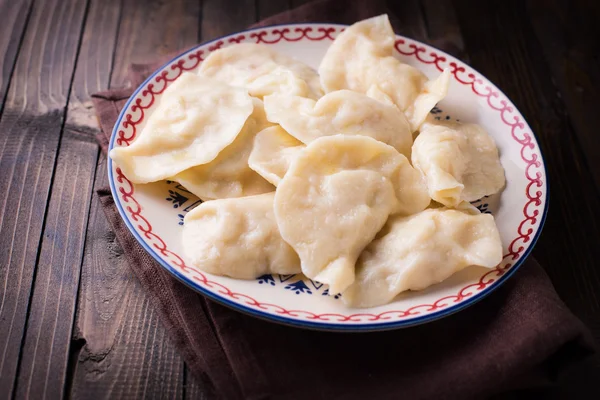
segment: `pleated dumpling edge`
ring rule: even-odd
[[[208,163],[216,158],[221,151],[235,140],[253,110],[252,99],[244,89],[234,87],[191,73],[185,72],[165,90],[158,106],[151,114],[146,125],[129,147],[116,147],[111,150],[110,156],[121,169],[126,177],[134,183],[147,183],[166,179],[192,167]],[[220,109],[215,113],[215,103]]]

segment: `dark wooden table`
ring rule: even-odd
[[[151,304],[128,269],[93,192],[107,185],[106,161],[93,138],[98,129],[89,95],[97,91],[127,85],[127,67],[133,62],[146,62],[164,54],[241,29],[256,21],[296,5],[297,1],[240,0],[0,0],[0,398],[155,398],[202,398],[202,385],[194,379],[164,333]],[[600,2],[592,0],[512,1],[461,0],[450,2],[407,0],[388,3],[403,24],[399,33],[439,46],[468,62],[498,85],[521,110],[539,138],[550,177],[550,211],[543,234],[533,254],[544,265],[562,299],[600,338],[600,45]],[[565,374],[556,393],[574,398],[600,398],[600,366],[600,358],[594,357]]]

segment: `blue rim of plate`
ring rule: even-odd
[[[546,195],[543,212],[538,229],[529,246],[514,265],[487,288],[457,305],[447,307],[439,311],[422,316],[409,319],[390,322],[370,324],[344,324],[322,323],[298,320],[259,311],[223,298],[201,287],[166,262],[145,242],[130,221],[119,200],[115,195],[116,191],[112,169],[112,159],[107,155],[107,164],[109,183],[114,202],[122,219],[139,244],[162,266],[176,278],[190,288],[219,303],[233,309],[258,318],[291,326],[317,330],[350,332],[373,331],[379,331],[410,327],[440,319],[460,311],[476,303],[497,289],[521,267],[535,246],[542,232],[547,216],[549,204],[549,183],[545,160],[537,137],[517,107],[514,109],[520,114],[536,142],[544,171]],[[113,150],[117,130],[131,102],[148,82],[152,80],[158,73],[177,59],[200,48],[228,37],[260,29],[265,29],[283,26],[294,26],[319,25],[345,27],[349,25],[328,23],[291,23],[289,24],[280,24],[248,29],[229,34],[198,45],[176,56],[164,64],[151,74],[131,95],[121,111],[112,131],[108,151]],[[507,95],[480,72],[469,66],[474,71],[486,80],[514,106]],[[441,54],[454,59],[454,57],[434,47],[413,39],[409,38],[413,42],[434,48]]]

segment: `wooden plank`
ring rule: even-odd
[[[29,315],[17,382],[17,398],[62,398],[67,374],[67,366],[79,281],[79,276],[90,198],[95,169],[89,163],[94,163],[98,153],[96,141],[91,136],[68,130],[65,133],[61,143],[44,232]]]
[[[528,1],[528,12],[531,17],[531,21],[565,105],[575,129],[575,133],[584,153],[586,161],[595,180],[596,187],[600,190],[600,136],[597,131],[600,124],[600,114],[596,108],[600,97],[600,61],[597,56],[600,51],[600,14],[597,2],[581,1],[551,0],[553,1]]]
[[[124,4],[119,33],[118,47],[115,56],[115,64],[112,73],[110,87],[123,87],[129,84],[128,73],[131,63],[145,63],[155,61],[160,58],[175,51],[186,49],[197,43],[198,39],[198,24],[200,13],[198,0],[149,1],[139,0],[123,0]]]
[[[256,16],[256,20],[259,21],[266,18],[285,11],[289,10],[291,4],[287,1],[277,0],[257,0],[256,3],[257,11]]]
[[[0,169],[2,173],[0,180],[0,276],[1,297],[0,305],[0,392],[10,394],[13,390],[19,356],[42,229],[64,114],[86,4],[79,1],[39,0],[34,5],[15,68],[0,125]]]
[[[600,203],[591,173],[585,164],[582,150],[562,100],[553,84],[549,67],[528,19],[524,4],[516,1],[507,2],[484,2],[459,0],[454,2],[466,48],[473,65],[500,87],[522,112],[536,134],[544,155],[550,183],[550,209],[544,231],[533,253],[549,274],[559,295],[572,310],[589,325],[597,340],[600,339],[600,324],[590,322],[600,320],[600,272],[596,267],[600,254],[598,243],[600,236]],[[562,385],[566,398],[581,398],[581,394],[586,393],[588,398],[600,397],[600,387],[593,387],[589,384],[600,371],[598,358],[581,367],[576,374],[580,379],[571,378]],[[510,29],[505,28],[510,20]],[[597,395],[589,397],[592,392]]]
[[[91,208],[81,280],[81,287],[74,341],[80,344],[79,354],[74,354],[76,362],[70,396],[74,399],[144,398],[181,398],[183,387],[183,362],[170,341],[148,297],[128,266],[121,249],[97,199],[94,195]],[[105,155],[100,155],[94,189],[108,186]]]
[[[204,0],[203,3],[201,31],[201,40],[204,42],[226,35],[245,29],[256,21],[256,15],[254,11],[256,9],[255,0]]]
[[[439,1],[431,0],[421,0],[421,4],[429,43],[434,46],[458,58],[466,61],[466,55],[464,51],[464,43],[454,8],[449,5],[442,6]]]
[[[1,112],[4,100],[15,63],[20,43],[27,24],[27,18],[31,9],[32,0],[22,1],[4,0],[0,0],[0,14],[2,17],[2,24],[0,24],[0,58],[2,64],[0,74],[0,112]]]
[[[87,232],[74,341],[79,347],[73,347],[73,374],[70,395],[74,398],[146,398],[151,397],[182,398],[184,389],[184,364],[168,337],[148,297],[122,256],[122,252],[101,209],[98,200],[93,198]],[[128,69],[132,62],[152,61],[161,56],[194,44],[198,36],[198,22],[200,11],[198,3],[185,0],[166,2],[159,1],[127,0],[123,6],[118,35],[112,78],[105,84],[115,88],[128,83]],[[96,171],[95,190],[108,186],[105,157],[101,154]],[[161,21],[161,24],[148,24],[147,21]],[[102,0],[97,5],[103,7]]]
[[[40,253],[17,383],[17,396],[21,398],[43,395],[53,398],[63,397],[67,375],[69,355],[87,222],[98,153],[98,148],[94,135],[99,130],[89,98],[91,94],[108,86],[120,9],[120,1],[102,1],[94,0],[89,7],[86,24],[79,53],[69,100],[66,124],[60,144]]]
[[[66,123],[66,129],[85,134],[91,138],[100,130],[91,99],[91,94],[104,90],[109,86],[118,31],[119,19],[122,8],[122,0],[90,0],[89,8],[81,47],[79,53],[69,101]],[[95,170],[97,164],[95,159],[90,159]]]
[[[424,16],[422,10],[419,0],[409,0],[399,1],[389,0],[385,2],[390,12],[389,17],[396,33],[402,35],[424,42],[428,42],[427,33]]]

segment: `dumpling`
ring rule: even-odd
[[[403,114],[394,106],[382,103],[363,94],[347,90],[340,90],[326,94],[317,101],[297,96],[273,95],[265,97],[265,110],[269,121],[280,124],[286,131],[304,143],[308,143],[320,137],[338,134],[370,136],[393,147],[409,158],[412,141],[412,133],[410,125]]]
[[[253,148],[248,159],[249,167],[255,171],[273,185],[277,186],[289,168],[291,163],[306,146],[288,133],[278,125],[276,125],[263,130],[256,135]]]
[[[497,148],[493,138],[489,135],[478,125],[453,123],[435,124],[425,123],[422,128],[413,145],[412,152],[412,162],[414,167],[422,171],[426,177],[431,198],[445,206],[454,208],[462,201],[470,202],[499,191],[505,184],[504,170],[500,162]]]
[[[426,210],[408,217],[396,216],[391,217],[376,239],[363,251],[358,260],[356,270],[356,280],[343,294],[342,299],[346,305],[354,307],[372,307],[388,303],[398,294],[407,290],[420,290],[449,278],[452,274],[472,265],[493,268],[502,261],[502,247],[499,234],[492,215],[488,214],[469,215],[460,211],[439,208]]]
[[[446,96],[450,80],[450,71],[446,70],[436,79],[431,81],[418,69],[403,63],[393,56],[395,36],[386,14],[361,21],[349,27],[336,38],[326,53],[319,67],[322,86],[326,93],[343,89],[348,89],[369,95],[385,103],[393,103],[406,115],[413,131],[417,130],[433,107]]]
[[[261,100],[253,98],[254,109],[238,136],[232,143],[223,150],[219,154],[214,160],[206,164],[191,168],[176,175],[170,179],[179,182],[188,190],[203,200],[239,197],[271,192],[275,189],[271,184],[249,167],[248,162],[255,138],[258,132],[271,125],[266,119],[263,105]]]
[[[136,139],[130,146],[114,148],[110,153],[110,157],[115,161],[129,180],[135,183],[147,183],[169,178],[189,168],[210,162],[237,137],[253,109],[252,99],[244,89],[234,87],[190,73],[184,73],[166,89],[161,98],[160,103],[148,119],[147,124]]]
[[[300,262],[296,253],[282,238],[278,230],[273,211],[274,192],[259,195],[239,198],[213,200],[202,203],[185,216],[182,239],[184,251],[191,265],[209,273],[241,279],[252,279],[265,274],[294,274],[300,272]]]
[[[275,198],[275,215],[282,237],[293,247],[300,257],[303,272],[307,277],[328,285],[330,294],[342,293],[354,280],[354,266],[359,255],[385,223],[391,213],[411,214],[425,209],[430,201],[425,184],[420,173],[411,167],[407,159],[392,147],[366,136],[335,135],[319,138],[308,145],[293,162],[277,188]]]
[[[240,43],[220,49],[210,54],[202,63],[199,71],[200,75],[211,77],[228,84],[245,88],[249,91],[250,95],[261,98],[270,94],[277,93],[307,97],[317,99],[323,94],[320,84],[320,79],[316,71],[304,63],[279,53],[266,45],[247,43]]]

